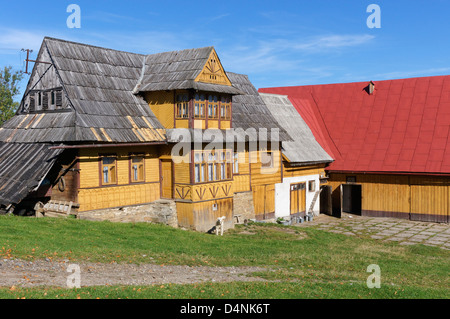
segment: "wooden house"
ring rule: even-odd
[[[287,175],[306,174],[300,170],[286,167],[281,143],[293,140],[268,107],[246,76],[225,71],[215,49],[211,47],[145,55],[119,51],[45,37],[40,50],[17,114],[0,128],[0,206],[24,213],[36,209],[36,201],[45,204],[49,212],[53,208],[47,204],[68,207],[75,213],[101,209],[146,204],[161,199],[174,200],[176,204],[179,225],[201,231],[207,231],[213,227],[218,217],[225,216],[225,228],[232,227],[236,218],[244,211],[247,218],[267,219],[275,216],[275,188]]]
[[[345,212],[369,216],[395,217],[421,221],[449,222],[450,206],[450,76],[425,77],[382,81],[270,88],[259,89],[260,92],[286,95],[310,128],[316,139],[335,161],[326,169],[332,194],[334,214]]]

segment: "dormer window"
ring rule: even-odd
[[[28,106],[28,111],[30,112],[50,110],[57,110],[62,109],[63,104],[62,101],[62,88],[56,88],[48,90],[33,90],[28,93],[28,98],[27,102]]]

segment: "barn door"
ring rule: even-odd
[[[300,215],[304,216],[306,212],[306,184],[304,183],[298,183],[296,184],[291,184],[290,187],[290,213],[291,215],[300,213]]]
[[[362,205],[362,198],[361,185],[357,184],[341,184],[341,211],[357,215],[361,215]]]
[[[321,185],[320,200],[320,213],[332,216],[333,215],[332,208],[332,186],[328,185],[323,185],[322,187]]]
[[[260,220],[274,217],[275,209],[275,185],[259,185],[252,187],[253,191],[253,197],[255,216],[256,219]]]
[[[163,198],[170,199],[173,197],[172,180],[172,161],[170,160],[161,160],[161,197]]]

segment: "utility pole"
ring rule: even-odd
[[[53,64],[49,62],[47,62],[34,60],[30,60],[28,55],[34,51],[30,49],[23,49],[22,47],[21,51],[25,52],[26,50],[27,54],[27,57],[25,61],[26,61],[26,69],[24,73],[27,74],[32,74],[28,72],[28,63],[31,62],[40,63],[49,64]]]

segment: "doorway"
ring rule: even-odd
[[[341,184],[341,211],[344,212],[359,215],[361,215],[362,207],[362,188],[360,184]]]

